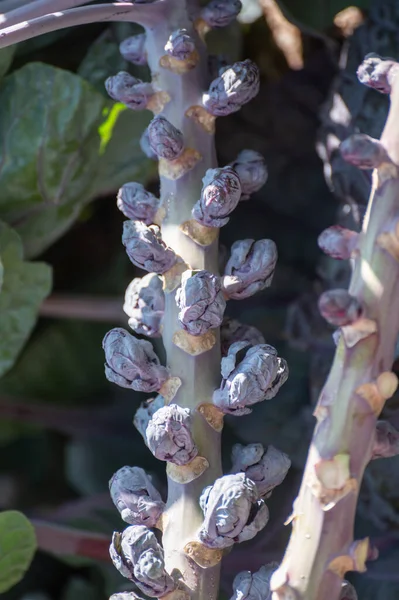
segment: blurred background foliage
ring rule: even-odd
[[[108,481],[115,469],[130,463],[149,469],[165,494],[164,467],[145,448],[132,423],[134,412],[145,396],[109,385],[104,376],[101,340],[109,327],[128,324],[121,307],[126,286],[138,273],[129,261],[120,242],[123,217],[115,207],[115,191],[126,181],[137,180],[157,192],[156,166],[141,153],[138,140],[151,115],[129,111],[108,99],[103,86],[104,78],[122,69],[148,79],[147,68],[129,65],[120,57],[117,44],[140,28],[118,24],[86,26],[43,36],[0,52],[0,511],[0,530],[8,518],[30,539],[18,579],[26,569],[37,543],[38,549],[24,578],[12,588],[10,579],[0,592],[5,600],[102,600],[127,586],[108,560],[109,535],[122,524],[108,497]],[[217,121],[217,149],[221,165],[231,161],[242,148],[252,148],[264,154],[269,168],[268,184],[249,202],[242,202],[221,234],[222,247],[229,248],[238,237],[272,237],[279,248],[279,262],[272,288],[244,302],[229,302],[228,315],[256,326],[290,363],[290,378],[275,400],[258,405],[250,416],[226,419],[223,442],[224,464],[228,470],[231,445],[237,441],[271,443],[289,454],[293,465],[288,477],[270,498],[271,524],[252,542],[239,545],[224,561],[221,598],[229,598],[233,576],[240,570],[280,559],[290,532],[284,525],[297,491],[313,425],[312,409],[334,354],[331,333],[317,313],[316,298],[323,288],[346,284],[348,269],[320,256],[316,240],[322,229],[335,222],[359,228],[370,185],[369,177],[343,164],[337,151],[339,141],[355,130],[379,136],[387,110],[386,99],[360,86],[355,75],[357,66],[367,52],[399,57],[399,3],[395,0],[362,0],[349,8],[347,0],[244,0],[239,22],[209,35],[210,52],[225,56],[228,61],[251,57],[261,68],[262,84],[259,96],[238,113]],[[399,460],[374,461],[367,469],[358,511],[357,536],[370,536],[380,551],[380,557],[363,576],[353,578],[361,600],[393,600],[399,598]],[[385,417],[399,427],[398,397],[387,404]],[[23,514],[35,525],[36,541],[22,528]],[[6,567],[0,550],[0,573]]]

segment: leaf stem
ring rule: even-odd
[[[101,4],[92,6],[75,8],[47,15],[0,29],[0,49],[44,34],[74,26],[98,22],[127,21],[134,22],[146,28],[163,17],[160,5],[164,4],[163,0],[149,4],[138,5],[127,2],[123,2],[108,4]]]
[[[9,27],[18,23],[41,17],[49,13],[53,13],[58,12],[92,2],[95,0],[33,0],[35,1],[28,2],[19,7],[14,8],[7,12],[0,14],[0,25]]]

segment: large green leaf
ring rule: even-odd
[[[4,270],[3,283],[0,293],[0,376],[10,369],[31,332],[36,320],[38,309],[44,298],[49,294],[51,287],[51,268],[43,263],[34,263],[24,261],[21,241],[17,233],[4,223],[0,222],[0,259]]]
[[[5,511],[0,513],[0,594],[5,592],[22,579],[32,560],[36,549],[36,538],[33,526],[29,521],[22,513],[15,511]]]
[[[27,256],[37,255],[66,231],[78,216],[83,206],[98,194],[113,190],[129,178],[139,177],[143,167],[149,164],[148,159],[139,154],[138,137],[147,122],[132,112],[122,111],[115,116],[115,104],[96,91],[82,78],[69,72],[39,63],[30,63],[6,77],[0,91],[0,212],[0,217],[15,228],[21,235]]]

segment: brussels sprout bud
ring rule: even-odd
[[[150,123],[148,127],[148,137],[150,146],[153,151],[159,158],[163,158],[169,160],[175,160],[182,154],[184,147],[183,134],[164,117],[160,116],[156,116]]]
[[[220,28],[229,25],[237,16],[241,10],[243,4],[238,0],[211,0],[206,7],[203,8],[201,12],[201,17],[211,28]]]
[[[137,339],[122,328],[114,328],[107,333],[103,340],[103,348],[105,352],[106,363],[105,364],[105,373],[108,380],[122,387],[137,391],[148,392],[158,391],[166,380],[169,379],[169,372],[167,368],[163,367],[154,351],[151,343],[144,340]]]
[[[389,58],[383,58],[375,54],[367,54],[357,71],[357,77],[361,83],[382,93],[389,94],[391,90],[391,84],[394,73],[397,69],[397,62]]]
[[[186,29],[178,29],[171,34],[165,46],[165,50],[169,55],[178,60],[186,60],[193,53],[195,49],[195,45],[194,41],[188,33]]]
[[[155,216],[160,204],[160,200],[151,193],[146,190],[142,184],[134,182],[128,182],[122,186],[119,190],[117,198],[117,205],[119,209],[128,219],[141,221],[148,225],[154,223]]]
[[[236,342],[229,347],[228,355],[222,359],[221,370],[223,379],[219,389],[213,393],[213,402],[222,412],[240,416],[251,412],[250,406],[263,400],[273,398],[288,378],[288,367],[286,361],[278,357],[275,348],[266,344],[258,345],[252,347],[245,342]]]
[[[269,517],[269,511],[263,500],[259,500],[259,494],[255,483],[246,477],[244,473],[226,475],[216,480],[214,484],[204,489],[200,498],[200,505],[204,515],[204,520],[198,535],[199,540],[206,546],[210,548],[229,548],[236,542],[241,542],[251,539],[267,524]]]
[[[141,110],[146,108],[149,100],[154,92],[151,84],[143,82],[126,72],[122,71],[117,74],[117,75],[106,78],[105,85],[106,89],[111,98],[126,105],[129,108],[135,110]]]
[[[120,52],[123,58],[128,61],[134,64],[139,65],[145,65],[147,62],[147,56],[145,50],[146,34],[137,34],[126,39],[122,41],[119,47]]]
[[[206,227],[223,227],[229,220],[228,215],[236,208],[241,196],[241,187],[239,177],[232,167],[226,165],[226,167],[214,169],[208,169],[203,180],[203,185],[200,199],[195,205],[192,211],[193,218]]]
[[[160,460],[171,462],[178,465],[185,465],[192,461],[198,454],[198,450],[193,440],[191,432],[191,423],[190,410],[182,408],[174,404],[162,407],[155,412],[148,424],[146,432],[147,442],[149,448],[156,458]]]
[[[221,287],[220,278],[204,270],[200,271],[192,271],[188,270],[183,273],[181,285],[176,292],[176,301],[180,311],[178,317],[180,323],[185,330],[192,335],[196,336],[203,335],[210,329],[219,327],[222,321],[226,303]]]
[[[247,200],[251,195],[261,189],[266,182],[267,181],[268,173],[265,161],[261,154],[252,150],[242,150],[231,165],[238,174],[240,181],[242,193],[241,200]]]
[[[339,327],[352,324],[354,322],[362,315],[362,308],[357,298],[351,296],[346,289],[337,289],[324,292],[320,297],[318,303],[319,311],[329,324]]]
[[[273,241],[267,239],[256,241],[249,239],[236,241],[232,246],[230,259],[229,259],[225,268],[225,273],[222,279],[222,285],[226,295],[230,298],[239,300],[247,298],[271,285],[277,261],[277,247]]]
[[[163,549],[158,543],[153,532],[144,526],[132,525],[120,533],[114,532],[110,549],[110,556],[115,566],[123,576],[133,581],[141,591],[151,597],[158,598],[167,594],[175,588],[175,584],[172,578],[165,569]]]
[[[142,278],[134,278],[126,290],[123,310],[129,317],[129,325],[137,334],[152,337],[160,337],[163,317],[164,313],[165,300],[162,281],[161,277],[154,273],[150,273]]]
[[[212,82],[208,91],[203,97],[203,104],[208,111],[215,116],[226,116],[239,110],[245,104],[254,98],[258,94],[260,84],[259,77],[259,71],[255,63],[249,60],[235,63],[232,66],[228,67]]]
[[[126,251],[131,262],[142,269],[160,274],[164,273],[170,269],[176,262],[177,258],[173,250],[166,246],[161,237],[160,228],[154,225],[148,227],[142,221],[129,221],[124,221],[123,228],[122,243],[126,247]]]

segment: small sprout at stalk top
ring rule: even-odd
[[[238,300],[247,298],[271,285],[276,265],[278,255],[275,243],[271,240],[265,239],[256,241],[251,239],[237,240],[231,247],[231,256],[227,263],[222,281],[222,285],[226,295],[230,298]]]
[[[398,63],[394,60],[390,58],[385,58],[381,57],[376,54],[371,53],[366,56],[357,71],[357,76],[360,82],[361,83],[382,93],[389,94],[391,91],[392,78],[397,68]]]
[[[126,39],[122,41],[119,47],[120,52],[123,58],[128,61],[136,65],[145,65],[147,62],[147,55],[145,50],[146,34],[137,34]]]
[[[255,482],[260,496],[263,497],[269,497],[272,491],[276,486],[280,485],[285,478],[291,465],[291,462],[287,454],[278,450],[270,444],[265,452],[262,444],[253,443],[246,446],[239,444],[234,445],[232,451],[232,473],[244,472],[248,478]]]
[[[357,298],[351,296],[346,289],[337,289],[324,292],[320,297],[318,303],[319,311],[328,323],[337,327],[340,327],[351,324],[361,317],[362,312],[362,308]]]
[[[154,221],[155,216],[160,204],[160,200],[154,195],[146,190],[142,184],[135,182],[128,182],[119,189],[117,199],[117,206],[122,213],[129,219],[142,221],[147,225],[151,225]]]
[[[376,425],[374,445],[372,453],[372,459],[393,457],[399,454],[399,433],[392,424],[383,420],[379,420]]]
[[[150,145],[149,139],[148,128],[146,128],[141,136],[139,141],[140,147],[143,152],[149,159],[154,160],[158,160],[158,156],[157,155],[153,150]]]
[[[159,493],[153,485],[150,478],[142,468],[125,466],[120,469],[114,474],[109,483],[110,495],[123,520],[128,523],[134,525],[144,525],[148,527],[155,527],[163,511],[165,506]]]
[[[235,19],[242,9],[242,4],[240,0],[211,0],[202,10],[200,16],[210,28],[219,28],[227,26]]]
[[[213,403],[224,413],[240,416],[251,412],[250,406],[261,401],[273,398],[288,378],[288,367],[285,360],[277,356],[277,351],[271,346],[266,344],[251,346],[246,342],[236,342],[229,347],[228,355],[222,359],[221,365],[222,381],[219,389],[213,393]]]
[[[345,161],[361,169],[371,169],[378,168],[381,164],[391,162],[391,161],[385,148],[380,141],[365,134],[354,134],[342,142],[339,147],[340,152]]]
[[[230,346],[237,341],[244,341],[251,345],[265,344],[265,340],[261,332],[253,326],[243,324],[236,320],[229,317],[224,317],[220,330],[221,342],[221,352],[223,357],[227,356]]]
[[[318,236],[318,244],[321,250],[333,258],[340,260],[347,260],[351,257],[358,243],[359,234],[351,230],[345,228],[339,225],[335,225],[327,228]]]
[[[342,583],[342,585],[339,600],[358,600],[358,597],[355,589],[353,585],[347,581],[345,579]]]
[[[237,62],[223,70],[219,76],[211,84],[208,91],[203,97],[203,104],[208,111],[215,116],[226,116],[239,110],[245,104],[254,98],[258,93],[260,84],[258,67],[252,61],[248,60]]]
[[[181,284],[176,293],[176,302],[180,312],[178,316],[179,321],[184,330],[194,336],[204,335],[209,329],[219,327],[222,321],[226,303],[221,287],[220,278],[205,270],[197,271],[192,271],[188,270],[183,273]]]
[[[228,548],[237,542],[239,543],[253,538],[267,524],[269,517],[269,511],[263,500],[259,500],[259,494],[255,483],[246,477],[244,473],[223,476],[216,480],[214,484],[204,489],[200,497],[200,505],[204,515],[204,521],[198,534],[199,540],[206,546],[210,548]]]
[[[190,410],[173,404],[160,408],[152,417],[148,424],[146,431],[147,444],[154,456],[160,460],[171,462],[178,465],[185,465],[191,462],[198,454],[198,450],[193,440],[191,432],[191,421]]]
[[[271,600],[270,580],[273,573],[278,567],[278,563],[271,563],[263,566],[257,572],[253,573],[249,571],[242,571],[233,579],[233,595],[230,600]]]
[[[136,428],[142,436],[147,445],[147,440],[146,433],[147,427],[153,415],[161,408],[165,406],[165,401],[162,395],[157,395],[156,397],[142,402],[140,406],[137,410],[135,414],[133,423]]]
[[[123,229],[122,242],[125,247],[129,258],[133,264],[147,271],[162,274],[169,270],[176,262],[177,258],[172,249],[166,246],[162,239],[159,226],[154,225],[148,226],[144,223],[140,221],[132,221],[131,220],[123,222]]]
[[[106,378],[111,382],[125,388],[143,392],[149,392],[158,391],[169,377],[169,373],[168,369],[162,366],[150,342],[136,338],[122,328],[114,328],[107,333],[103,340],[103,347],[106,359],[105,368]]]
[[[154,533],[145,526],[133,525],[126,528],[122,533],[114,532],[110,549],[110,555],[114,565],[123,576],[134,582],[141,591],[151,597],[158,598],[167,594],[175,588],[175,584],[172,578],[165,570],[163,549],[158,543]]]
[[[203,185],[200,199],[195,205],[192,211],[193,218],[206,227],[213,227],[217,228],[226,225],[229,220],[228,216],[237,206],[241,196],[241,187],[239,178],[233,167],[227,166],[222,168],[208,169],[203,179]]]
[[[250,195],[256,192],[262,188],[266,182],[268,177],[268,173],[265,161],[261,154],[252,150],[242,150],[231,165],[237,173],[240,180],[242,193],[241,200],[245,200],[249,199]]]
[[[154,152],[159,158],[163,158],[167,160],[175,160],[182,154],[184,147],[183,134],[164,117],[160,116],[156,116],[150,123],[148,127],[148,137],[150,146]]]
[[[123,311],[130,317],[128,323],[131,328],[139,335],[145,335],[149,337],[160,337],[165,306],[165,297],[163,289],[163,283],[161,277],[154,273],[150,273],[141,278],[134,278],[126,290]]]
[[[194,52],[195,48],[195,44],[193,39],[188,33],[186,29],[178,29],[171,34],[165,46],[165,50],[169,55],[178,60],[186,60]]]
[[[143,82],[126,72],[122,71],[116,75],[107,78],[105,82],[105,86],[108,93],[111,98],[126,105],[129,108],[135,110],[141,110],[146,108],[150,97],[155,93],[150,83]]]

